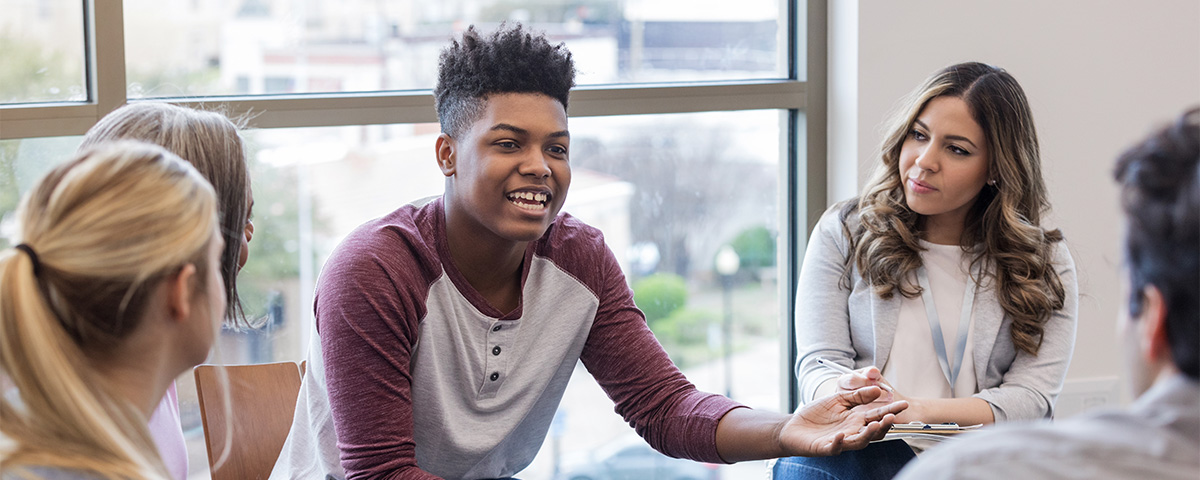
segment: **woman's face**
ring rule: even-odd
[[[961,224],[974,201],[988,180],[989,168],[989,154],[983,130],[974,119],[966,103],[960,98],[942,96],[930,100],[918,115],[901,147],[898,173],[904,188],[906,204],[913,211],[921,215]]]
[[[249,245],[254,233],[254,225],[252,221],[252,215],[254,203],[253,193],[248,194],[246,221],[243,232],[238,261],[238,266],[239,270],[244,266],[248,259],[249,253]]]
[[[225,314],[227,300],[221,268],[221,257],[224,250],[225,242],[218,229],[214,229],[206,254],[207,272],[205,277],[197,279],[192,308],[193,315],[197,315],[201,318],[190,323],[195,326],[190,336],[194,341],[188,342],[198,348],[190,354],[190,360],[193,365],[203,362],[216,339],[219,333]]]

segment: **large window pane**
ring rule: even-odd
[[[594,171],[604,183],[626,185],[625,197],[615,188],[590,191],[574,181],[566,209],[601,228],[619,258],[652,330],[686,376],[702,390],[726,394],[753,407],[777,411],[780,397],[779,318],[775,241],[779,227],[780,116],[776,111],[583,118],[571,120],[574,171]],[[579,364],[542,451],[521,478],[537,479],[620,476],[627,478],[760,478],[765,471],[761,461],[721,467],[674,461],[647,450],[629,426],[613,412],[613,404]],[[717,272],[716,256],[726,245],[738,255],[727,277]]]
[[[585,118],[571,119],[573,182],[564,210],[603,230],[649,318],[650,326],[684,373],[703,390],[724,393],[757,408],[779,408],[779,318],[775,240],[779,227],[780,116],[778,111],[740,112]],[[263,130],[248,133],[252,150],[256,231],[248,263],[239,277],[239,287],[249,313],[268,322],[264,331],[224,332],[221,355],[227,364],[303,359],[311,326],[311,294],[316,273],[337,243],[356,226],[411,201],[442,192],[444,181],[432,155],[437,125],[384,125],[349,127]],[[612,403],[580,365],[566,394],[559,420],[534,464],[519,476],[524,479],[550,479],[555,470],[593,471],[605,462],[590,452],[609,452],[614,459],[646,452],[623,451],[634,432],[613,411]],[[713,258],[727,244],[737,253],[736,273],[724,278],[715,271]],[[733,466],[726,479],[763,471],[759,462]],[[726,352],[725,331],[733,333]],[[694,469],[694,464],[669,468]]]
[[[12,240],[17,233],[15,213],[20,199],[47,171],[59,164],[69,160],[82,140],[78,135],[70,137],[51,137],[8,140],[0,140],[0,249],[13,245]]]
[[[88,98],[85,83],[84,28],[82,2],[75,0],[10,0],[5,2],[0,17],[0,104],[9,104],[72,101],[83,101]]]
[[[235,0],[197,2],[193,0],[127,0],[124,4],[129,97],[379,91],[433,88],[438,54],[452,36],[473,23],[490,32],[502,21],[518,21],[547,34],[554,42],[564,41],[575,55],[581,84],[780,78],[786,76],[785,54],[786,2],[779,0],[746,0],[742,2],[635,0],[448,0],[439,2],[354,0],[319,2],[300,0]]]
[[[688,378],[704,390],[726,394],[755,408],[778,409],[780,395],[779,308],[774,240],[778,231],[778,191],[780,115],[775,110],[571,119],[573,183],[565,210],[602,229],[611,249],[616,253],[655,334]],[[239,288],[249,316],[266,324],[258,331],[223,331],[217,362],[235,364],[304,359],[311,322],[311,294],[316,273],[336,244],[357,225],[415,199],[441,193],[444,181],[431,155],[438,127],[430,124],[263,130],[247,132],[256,201],[251,258],[239,276]],[[612,403],[580,365],[566,392],[559,418],[536,461],[520,478],[549,480],[555,472],[596,472],[610,458],[620,461],[629,455],[653,455],[637,449],[640,441],[613,410]],[[15,230],[12,215],[17,200],[49,167],[71,157],[80,137],[0,141],[0,243],[7,244]],[[207,475],[207,462],[191,373],[186,371],[177,382],[194,474]],[[715,256],[728,244],[739,256],[737,273],[723,278],[715,269]],[[755,478],[764,468],[758,461],[720,468],[725,478]],[[689,473],[711,472],[703,465],[673,463],[668,466]],[[731,331],[728,356],[724,334]]]

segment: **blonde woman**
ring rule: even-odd
[[[209,181],[217,195],[224,246],[220,266],[226,295],[229,300],[225,315],[228,322],[235,326],[246,326],[236,286],[236,275],[248,258],[248,244],[253,235],[254,226],[250,219],[253,201],[244,148],[237,124],[220,113],[155,102],[141,102],[121,107],[107,115],[87,132],[80,148],[85,149],[100,143],[123,139],[139,140],[159,145],[189,162]],[[188,473],[188,456],[180,418],[176,387],[172,382],[150,421],[150,432],[174,480],[185,480]]]
[[[227,309],[220,264],[224,241],[219,233],[217,203],[212,188],[192,166],[158,146],[123,141],[90,149],[51,171],[27,194],[18,210],[17,246],[0,252],[0,372],[10,388],[0,399],[0,476],[4,479],[168,479],[168,473],[147,430],[147,420],[175,377],[206,358]]]
[[[975,62],[949,66],[931,76],[908,99],[883,144],[880,164],[860,198],[832,207],[819,222],[809,243],[799,283],[796,316],[798,354],[797,371],[802,402],[870,384],[887,384],[895,392],[879,400],[906,399],[910,408],[897,416],[897,422],[977,424],[1052,417],[1073,349],[1078,301],[1074,264],[1058,230],[1047,231],[1040,223],[1048,204],[1036,133],[1027,97],[1015,79],[1003,69]],[[825,460],[788,459],[775,466],[776,478],[817,478],[830,472],[834,478],[890,478],[914,453],[901,442],[884,442],[864,451]],[[858,371],[845,375],[819,363],[818,358]]]

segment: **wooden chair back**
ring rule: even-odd
[[[300,368],[294,361],[266,364],[221,366],[211,365],[200,365],[194,368],[194,373],[212,480],[246,480],[267,479],[280,453],[292,424],[295,406],[301,383]],[[224,448],[226,437],[226,414],[230,415],[232,428],[230,453],[222,465],[214,467]],[[229,404],[226,410],[219,380],[219,369],[224,369],[228,374]]]

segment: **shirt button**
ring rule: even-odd
[[[494,381],[498,380],[499,376],[500,376],[498,372],[493,372],[490,376],[490,380],[493,381]]]
[[[497,324],[499,325],[495,325],[492,329],[493,332],[497,332],[502,329],[501,325]]]
[[[494,356],[498,356],[501,352],[501,347],[497,346],[495,346],[492,350],[492,352]]]

